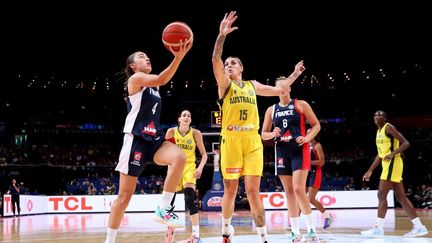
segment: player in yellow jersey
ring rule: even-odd
[[[374,169],[380,164],[382,165],[382,172],[380,180],[378,195],[379,202],[376,223],[371,229],[360,232],[364,235],[373,236],[380,236],[384,235],[384,230],[383,228],[384,220],[387,210],[387,194],[393,188],[396,198],[410,218],[414,226],[412,230],[403,236],[412,237],[426,235],[428,232],[426,228],[417,216],[415,209],[412,204],[406,196],[402,181],[403,163],[401,153],[407,149],[410,145],[406,138],[391,124],[387,122],[387,114],[383,111],[380,110],[375,112],[374,117],[374,121],[378,128],[376,138],[376,143],[378,154],[370,168],[364,175],[363,180],[368,181],[370,178]]]
[[[201,242],[199,231],[199,215],[197,206],[195,203],[195,193],[196,179],[200,178],[208,157],[204,146],[202,133],[197,129],[191,127],[191,113],[187,110],[183,110],[178,118],[178,126],[168,129],[165,136],[166,140],[174,138],[177,145],[184,153],[186,157],[186,163],[183,172],[182,178],[177,188],[177,192],[183,189],[185,200],[185,205],[186,209],[189,213],[192,226],[192,234],[190,238],[185,241],[188,243],[196,243]],[[169,226],[166,238],[166,243],[174,242],[174,228]],[[197,168],[196,166],[196,157],[195,153],[197,147],[201,155],[201,159]]]
[[[222,112],[221,145],[220,149],[221,155],[221,171],[223,176],[224,192],[222,203],[222,228],[223,242],[231,242],[234,231],[231,221],[234,208],[234,203],[239,184],[239,178],[243,175],[247,195],[255,225],[261,242],[267,242],[267,237],[264,206],[260,197],[260,184],[263,168],[263,147],[259,133],[259,118],[256,95],[265,96],[278,96],[285,93],[291,85],[304,69],[302,61],[297,64],[295,70],[284,82],[280,87],[264,85],[256,81],[244,81],[242,75],[244,66],[238,57],[228,57],[223,63],[222,58],[222,51],[226,36],[233,31],[239,28],[231,26],[237,18],[237,12],[233,11],[226,14],[220,24],[219,33],[215,44],[212,58],[213,70],[218,87],[219,104]]]

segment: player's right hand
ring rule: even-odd
[[[364,175],[363,177],[363,181],[369,181],[372,174],[372,171],[367,171]]]

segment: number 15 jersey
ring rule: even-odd
[[[257,134],[259,127],[259,118],[258,111],[255,88],[251,81],[242,81],[242,87],[232,80],[230,86],[227,90],[225,96],[219,100],[219,104],[222,114],[222,122],[221,135],[233,134],[236,133],[241,132],[241,134]]]

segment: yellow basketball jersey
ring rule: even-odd
[[[188,132],[183,136],[179,130],[179,127],[177,127],[174,132],[174,137],[176,141],[177,146],[182,149],[186,157],[187,162],[189,162],[193,161],[194,164],[196,160],[195,150],[196,148],[196,143],[194,139],[193,133],[193,129],[191,127]]]
[[[222,121],[221,136],[231,132],[256,133],[259,128],[259,119],[255,88],[251,81],[243,81],[243,87],[241,87],[235,82],[232,80],[230,86],[224,98],[219,101],[219,105],[222,113]]]
[[[376,144],[378,151],[378,157],[383,158],[387,155],[399,148],[399,142],[397,139],[393,138],[389,138],[386,134],[386,128],[389,124],[390,123],[386,123],[382,128],[377,130],[376,140]],[[400,157],[400,154],[395,155]]]

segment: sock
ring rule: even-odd
[[[162,194],[160,205],[159,205],[161,209],[165,209],[170,206],[170,204],[175,194],[176,193],[163,191]]]
[[[384,218],[377,218],[376,220],[376,224],[378,228],[383,229],[384,222]]]
[[[322,213],[324,217],[325,218],[329,218],[330,215],[329,215],[328,211],[324,211],[324,213]]]
[[[119,229],[112,229],[108,227],[107,230],[106,243],[114,243],[115,241],[118,230]]]
[[[414,227],[419,228],[422,226],[423,226],[423,225],[418,217],[415,218],[411,220],[414,225]]]
[[[291,231],[296,235],[300,235],[300,218],[298,217],[290,217],[289,219],[291,226]]]
[[[222,219],[222,234],[224,235],[228,235],[231,233],[229,232],[230,228],[231,220],[232,218],[227,219],[223,218]]]
[[[200,225],[193,225],[192,228],[192,235],[193,235],[198,238],[199,238],[200,233],[199,226]]]
[[[261,238],[261,242],[266,242],[267,240],[267,233],[266,226],[261,226],[263,227],[256,227],[257,233],[260,237]]]
[[[316,232],[315,226],[313,221],[312,214],[311,212],[310,214],[306,215],[304,215],[306,220],[307,230],[307,232],[310,232],[312,230],[314,232]]]

